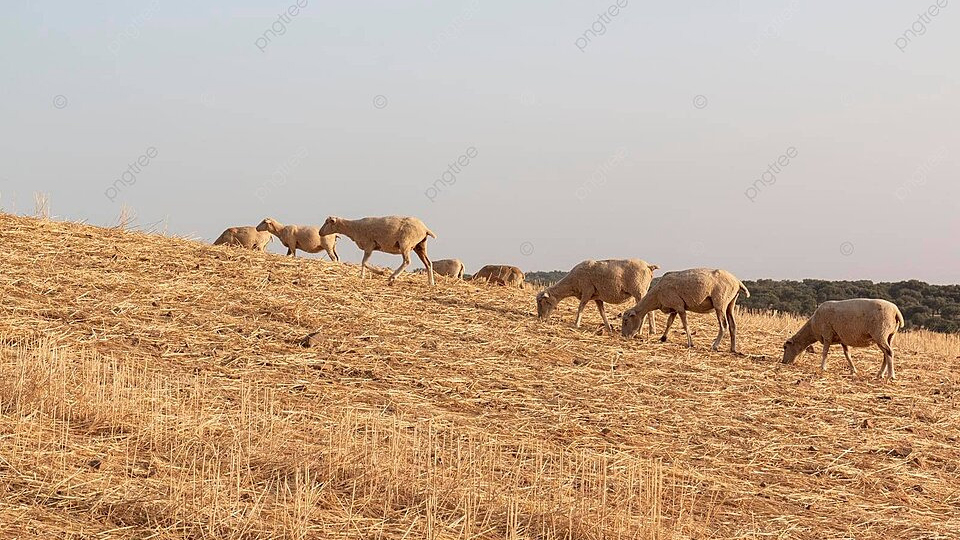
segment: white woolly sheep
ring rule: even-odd
[[[432,261],[433,270],[435,274],[458,279],[463,279],[464,271],[464,265],[459,259],[444,259],[440,260]]]
[[[525,278],[524,274],[518,267],[506,265],[487,265],[483,267],[471,277],[471,281],[484,281],[490,284],[520,288],[522,289]]]
[[[590,301],[595,302],[608,332],[612,333],[613,329],[605,314],[604,303],[621,304],[632,297],[637,303],[647,293],[654,273],[659,267],[638,259],[587,261],[578,264],[561,280],[538,294],[536,299],[538,315],[541,320],[547,319],[561,300],[570,297],[578,297],[580,301],[574,325],[579,329],[583,310]],[[655,332],[654,313],[650,313],[648,317],[650,334]]]
[[[364,253],[361,266],[361,278],[365,277],[369,259],[374,251],[402,255],[403,262],[388,279],[392,284],[398,275],[410,264],[410,250],[415,251],[427,270],[429,285],[435,285],[434,271],[427,254],[427,237],[437,237],[421,220],[413,217],[394,216],[380,217],[369,217],[356,220],[351,220],[329,216],[320,230],[321,235],[342,234],[352,239]]]
[[[266,247],[272,240],[272,235],[268,232],[263,232],[259,231],[254,227],[247,226],[243,227],[232,227],[225,230],[212,245],[226,245],[237,246],[258,251],[265,251]]]
[[[322,250],[326,252],[331,261],[340,261],[336,249],[337,236],[333,234],[321,234],[320,229],[314,226],[292,225],[284,225],[270,218],[266,218],[257,226],[256,230],[269,232],[278,238],[288,250],[286,255],[296,257],[297,249],[310,253],[317,253]]]
[[[737,353],[736,335],[735,304],[740,293],[750,296],[749,292],[742,282],[729,272],[720,269],[697,268],[686,270],[666,273],[660,279],[636,305],[623,314],[622,336],[627,337],[635,336],[640,327],[644,315],[658,309],[669,315],[661,342],[665,342],[670,328],[676,316],[679,315],[686,333],[688,347],[694,347],[687,323],[686,312],[703,313],[715,311],[720,328],[717,336],[712,345],[712,350],[717,350],[728,326],[731,342],[731,352]]]
[[[799,354],[815,342],[822,343],[821,373],[825,370],[827,355],[832,344],[840,344],[852,374],[857,375],[857,371],[852,361],[848,347],[865,347],[875,343],[883,353],[883,362],[877,375],[879,379],[888,374],[891,380],[895,378],[893,341],[896,334],[904,325],[903,315],[895,304],[885,300],[860,298],[840,301],[829,301],[822,303],[799,331],[784,344],[784,354],[782,362],[786,364],[793,363]]]

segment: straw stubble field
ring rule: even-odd
[[[600,316],[588,311],[585,330],[572,329],[574,302],[564,304],[549,324],[534,319],[532,293],[443,280],[432,290],[421,276],[406,276],[390,288],[381,277],[360,281],[357,267],[207,246],[198,242],[0,214],[5,255],[0,261],[0,537],[83,538],[886,538],[947,538],[960,531],[958,338],[921,332],[900,335],[897,383],[848,376],[838,351],[824,377],[809,354],[796,367],[777,364],[781,343],[801,322],[793,317],[743,313],[740,326],[742,357],[707,350],[716,325],[713,316],[692,317],[697,348],[686,350],[678,332],[669,343],[596,335]],[[856,350],[855,360],[863,369],[879,367],[879,351]],[[319,331],[315,348],[299,347],[302,337]]]

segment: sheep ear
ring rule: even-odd
[[[660,267],[657,265],[653,264],[648,266],[651,271],[654,271],[659,269]]]

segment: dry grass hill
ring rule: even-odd
[[[596,335],[600,316],[588,309],[585,330],[571,327],[575,302],[561,304],[559,318],[543,325],[534,318],[532,293],[442,280],[434,290],[411,274],[390,288],[381,277],[360,281],[358,267],[209,246],[187,240],[0,214],[0,475],[0,538],[508,538],[551,539],[648,538],[945,538],[960,535],[960,379],[958,338],[927,333],[902,334],[898,340],[900,380],[889,384],[848,375],[838,348],[824,377],[810,354],[793,367],[778,364],[781,343],[801,322],[782,316],[741,314],[741,356],[708,351],[716,324],[713,316],[693,316],[696,349],[686,350],[677,331],[669,343]],[[856,350],[854,359],[864,372],[879,369],[880,351]],[[319,330],[316,347],[300,348],[301,338]]]

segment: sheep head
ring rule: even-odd
[[[626,338],[631,338],[635,337],[641,328],[644,316],[639,314],[635,307],[624,312],[622,316],[622,336]]]
[[[784,355],[782,361],[785,364],[792,364],[801,353],[805,351],[808,347],[803,346],[792,339],[785,341],[783,348],[784,350]]]
[[[341,232],[340,228],[343,221],[343,219],[338,217],[333,216],[329,216],[325,221],[319,232],[320,236],[326,236],[332,234]]]
[[[273,232],[277,229],[277,225],[276,221],[270,218],[265,218],[261,223],[257,225],[256,230],[262,232],[266,231]]]
[[[543,291],[538,294],[536,299],[538,316],[541,321],[547,319],[557,306],[558,300],[554,297],[550,296],[547,291]]]

